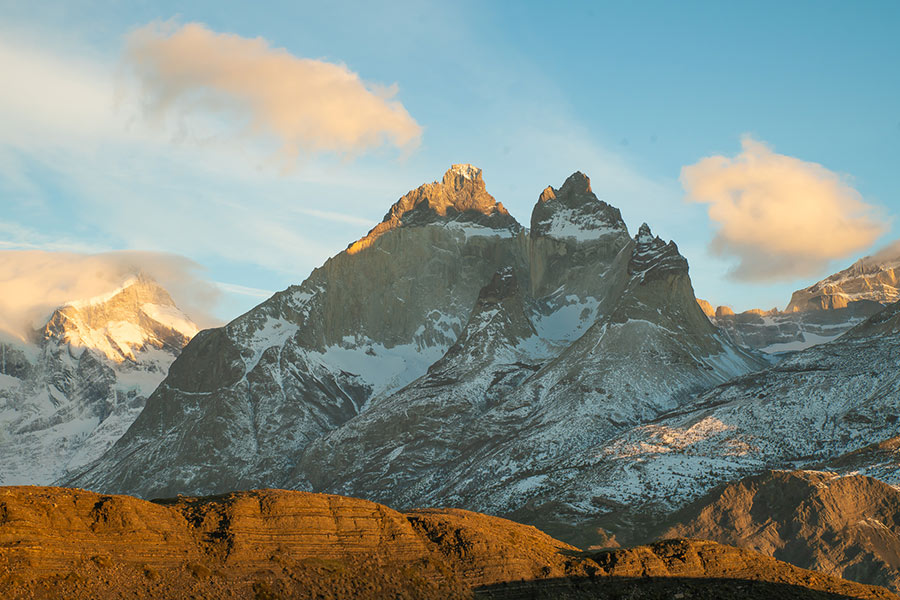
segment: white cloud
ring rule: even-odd
[[[387,144],[406,149],[418,144],[422,129],[396,98],[397,86],[385,87],[364,81],[345,65],[294,56],[281,48],[273,48],[262,38],[247,39],[234,34],[217,33],[198,23],[189,23],[176,28],[170,23],[152,23],[129,34],[125,60],[139,83],[141,99],[150,114],[157,117],[174,116],[181,120],[194,116],[220,116],[236,122],[243,135],[272,136],[279,140],[281,149],[289,159],[308,153],[331,152],[342,154],[356,154]]]
[[[0,250],[0,325],[0,329],[24,339],[32,329],[42,324],[56,308],[68,302],[91,298],[117,289],[128,278],[139,273],[149,275],[167,290],[182,310],[203,327],[214,323],[208,312],[218,298],[217,288],[198,277],[199,265],[181,256],[165,253],[128,251],[87,254],[33,250]]]
[[[735,279],[760,281],[792,278],[818,274],[834,259],[845,258],[870,246],[888,227],[879,209],[864,202],[860,194],[837,174],[818,164],[775,153],[767,146],[746,136],[742,141],[742,152],[735,157],[711,156],[682,169],[681,180],[689,202],[708,204],[709,217],[718,227],[710,247],[713,253],[738,258],[738,264],[731,274]]]
[[[365,233],[379,219],[402,186],[396,184],[397,171],[361,159],[350,168],[344,159],[310,159],[302,169],[280,176],[265,165],[270,151],[259,143],[204,143],[193,136],[179,139],[139,117],[141,110],[126,94],[116,102],[116,63],[80,53],[81,47],[64,52],[46,48],[0,29],[0,69],[8,85],[0,97],[0,191],[12,210],[0,217],[0,248],[36,249],[87,252],[116,248],[171,249],[205,263],[228,261],[247,267],[260,267],[296,282],[332,254],[344,248],[354,235]],[[46,223],[55,223],[66,230],[49,232]],[[59,223],[59,214],[72,214],[70,223]],[[29,229],[13,222],[28,223]]]
[[[217,281],[215,283],[218,287],[227,292],[262,300],[267,299],[275,293],[274,291],[257,288],[230,283]]]

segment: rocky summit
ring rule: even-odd
[[[152,502],[126,497],[59,488],[13,487],[0,490],[0,596],[10,599],[215,598],[255,599],[272,598],[448,599],[491,598],[685,598],[836,598],[897,599],[889,591],[806,570],[754,553],[710,542],[676,540],[625,550],[585,553],[525,525],[464,510],[422,510],[400,513],[382,505],[346,497],[271,490],[258,490],[204,498],[182,497]]]
[[[696,393],[766,364],[757,355],[734,344],[708,321],[695,301],[686,263],[675,244],[654,236],[646,224],[632,238],[618,210],[596,198],[585,175],[575,172],[558,189],[548,188],[538,196],[529,230],[522,227],[487,192],[479,169],[457,164],[439,181],[405,194],[369,234],[317,269],[301,285],[287,289],[222,328],[202,332],[185,349],[136,421],[110,452],[66,482],[94,489],[154,496],[273,486],[360,495],[404,508],[426,504],[454,504],[503,514],[559,490],[577,477],[582,467],[560,468],[582,460],[585,449],[682,406]],[[594,508],[579,502],[571,510],[593,512]]]

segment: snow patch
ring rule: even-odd
[[[142,312],[155,321],[171,329],[180,333],[185,337],[189,339],[193,338],[199,331],[195,323],[191,320],[180,310],[176,306],[146,303],[141,306]]]
[[[599,239],[610,234],[617,234],[622,232],[621,228],[612,227],[600,221],[594,216],[568,208],[560,207],[553,214],[549,220],[539,224],[544,227],[543,235],[560,239],[573,239],[579,242],[590,241]]]
[[[532,319],[535,329],[540,337],[554,343],[570,343],[582,336],[598,317],[599,299],[590,296],[583,298],[573,295],[567,295],[562,304],[547,314],[536,313]]]

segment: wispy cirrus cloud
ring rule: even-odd
[[[213,115],[228,118],[242,135],[270,136],[280,141],[280,149],[290,159],[302,154],[326,152],[356,154],[385,145],[407,148],[417,145],[423,130],[397,98],[397,85],[387,87],[365,81],[345,65],[296,56],[281,48],[274,48],[266,40],[213,31],[198,22],[177,26],[168,22],[150,24],[135,30],[127,38],[125,63],[138,82],[142,102],[151,116],[184,118]]]
[[[711,156],[682,169],[681,180],[689,202],[708,204],[709,218],[718,226],[710,246],[713,253],[738,258],[738,264],[731,274],[736,280],[766,281],[816,275],[834,259],[846,258],[870,246],[887,228],[886,219],[880,209],[865,202],[860,194],[839,175],[818,164],[775,153],[770,147],[750,137],[743,137],[741,153],[734,157]]]

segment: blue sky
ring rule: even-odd
[[[0,249],[31,248],[85,252],[136,249],[182,254],[203,266],[202,278],[228,284],[216,314],[225,320],[260,302],[263,294],[303,280],[311,270],[372,227],[399,196],[422,183],[439,179],[450,163],[467,162],[482,166],[489,191],[525,224],[540,191],[578,169],[590,175],[596,195],[621,209],[631,232],[646,220],[657,234],[676,241],[689,260],[696,295],[737,308],[784,306],[793,292],[900,237],[893,217],[900,212],[900,40],[900,4],[893,2],[726,3],[722,2],[547,3],[339,3],[113,2],[45,3],[39,10],[19,2],[0,3],[0,60],[12,91],[0,103]],[[369,148],[348,154],[304,151],[288,170],[273,155],[271,139],[223,135],[222,115],[214,115],[210,137],[202,114],[184,124],[175,119],[147,121],[137,102],[119,96],[128,33],[155,21],[169,21],[169,28],[202,22],[209,31],[262,39],[294,56],[341,64],[370,84],[397,85],[394,97],[422,130],[417,146]],[[785,165],[808,171],[814,163],[844,182],[835,202],[862,202],[879,227],[835,250],[836,229],[803,243],[823,245],[821,256],[801,268],[747,281],[728,276],[745,257],[711,253],[709,246],[721,225],[708,217],[708,204],[686,201],[680,170],[710,156],[736,157],[746,136],[766,145]],[[772,204],[791,218],[821,218],[812,200],[794,206],[789,194]]]

